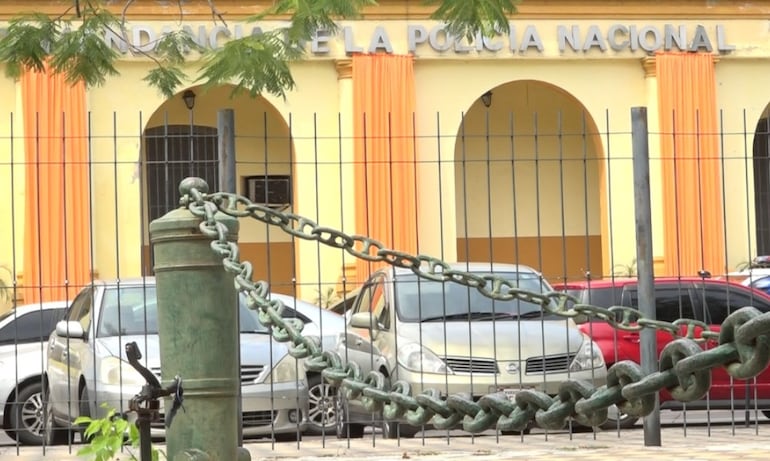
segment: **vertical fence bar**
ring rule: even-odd
[[[649,163],[647,111],[646,107],[635,107],[631,109],[634,196],[636,232],[639,308],[642,315],[650,320],[656,318],[653,272]],[[641,366],[646,376],[657,371],[657,344],[655,331],[649,328],[640,331],[641,347]],[[645,446],[661,446],[660,410],[657,395],[654,411],[644,418],[643,423]]]

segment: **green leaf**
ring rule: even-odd
[[[480,32],[483,36],[492,37],[499,33],[509,33],[508,15],[517,13],[516,5],[520,0],[424,0],[425,4],[431,5],[440,4],[431,16],[431,19],[441,20],[447,24],[447,32],[456,37],[462,37],[471,40]]]
[[[75,419],[74,424],[77,425],[85,424],[89,424],[93,421],[91,417],[85,416],[80,416]]]
[[[105,83],[107,77],[118,75],[115,63],[119,55],[103,40],[103,31],[105,27],[116,26],[119,20],[109,13],[101,13],[94,15],[88,16],[79,27],[72,29],[64,29],[55,43],[52,50],[51,64],[54,70],[64,74],[68,82],[73,83],[83,81],[88,87],[99,86]]]
[[[304,50],[285,41],[280,30],[245,37],[226,43],[219,51],[206,53],[198,80],[203,82],[209,87],[232,83],[236,86],[234,93],[247,91],[252,98],[266,92],[285,99],[286,91],[294,88],[295,84],[289,68],[289,62],[299,58],[304,54]]]
[[[89,424],[84,433],[86,437],[89,437],[101,431],[102,427],[102,420],[92,420]]]
[[[60,24],[43,14],[32,14],[12,19],[9,23],[6,34],[0,40],[0,62],[6,62],[6,73],[9,77],[18,78],[24,68],[30,68],[39,71],[43,71],[52,45],[58,39]]]
[[[86,445],[84,446],[78,450],[77,455],[80,456],[85,456],[93,454],[95,452],[95,448],[91,445]]]
[[[129,439],[131,442],[132,446],[138,446],[140,438],[140,435],[138,427],[134,424],[130,424],[129,427]]]
[[[346,19],[354,19],[360,17],[360,12],[363,7],[377,4],[376,0],[278,0],[274,6],[247,20],[254,21],[262,20],[271,15],[291,15],[290,25],[286,30],[289,42],[296,45],[311,39],[318,29],[322,29],[333,33],[339,30],[335,20]]]
[[[165,97],[169,98],[175,94],[177,88],[182,85],[183,79],[187,76],[179,67],[170,65],[168,66],[159,65],[153,69],[142,79],[149,85],[159,90],[160,93]]]
[[[158,58],[169,64],[180,65],[186,61],[186,54],[192,51],[203,52],[204,48],[199,45],[189,31],[183,30],[178,30],[163,34],[157,43],[154,50]]]

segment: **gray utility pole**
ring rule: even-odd
[[[646,107],[635,107],[631,109],[632,129],[633,172],[638,282],[638,308],[645,318],[656,319],[656,305],[654,287],[650,191],[648,130],[647,111]],[[645,328],[640,332],[641,366],[645,376],[658,371],[658,365],[656,332],[650,328]],[[645,446],[661,446],[661,435],[659,397],[656,393],[655,410],[643,419],[644,440]]]
[[[236,173],[235,150],[234,121],[234,109],[220,109],[217,114],[218,155],[219,165],[219,192],[236,193]],[[238,446],[243,447],[242,403],[242,387],[239,383],[237,394],[237,410],[238,414],[237,435]],[[240,333],[240,323],[238,303],[238,299],[234,307],[238,326],[238,330]],[[239,346],[236,358],[239,365],[239,377],[240,375],[240,348]]]

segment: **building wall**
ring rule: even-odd
[[[417,95],[418,209],[419,251],[451,260],[468,256],[458,238],[494,236],[503,249],[513,245],[511,228],[503,224],[485,225],[483,206],[474,209],[469,230],[464,229],[466,208],[456,206],[463,181],[451,165],[458,157],[458,136],[465,115],[467,128],[483,126],[483,111],[477,110],[479,96],[492,88],[495,105],[522,94],[517,82],[539,82],[557,90],[550,104],[534,108],[509,100],[512,110],[554,112],[562,100],[570,103],[564,126],[574,126],[583,110],[601,134],[586,149],[597,165],[572,178],[566,200],[566,234],[590,242],[590,266],[601,265],[604,274],[617,264],[629,264],[635,256],[631,166],[630,107],[648,106],[652,131],[656,125],[655,76],[644,69],[649,53],[623,45],[619,51],[598,49],[614,26],[666,29],[666,25],[683,26],[691,42],[701,25],[716,53],[717,99],[722,115],[728,264],[732,266],[753,256],[753,178],[750,161],[753,128],[770,100],[770,89],[764,84],[770,47],[765,12],[730,1],[706,9],[701,2],[673,2],[652,12],[643,2],[526,2],[513,20],[513,35],[489,41],[481,50],[451,43],[445,52],[433,48],[446,45],[440,33],[429,37],[438,24],[427,19],[425,7],[408,7],[409,21],[402,20],[409,2],[386,1],[366,14],[364,21],[342,23],[348,32],[315,46],[329,50],[309,54],[308,59],[291,65],[298,86],[283,99],[267,95],[253,101],[243,96],[230,100],[224,88],[199,93],[194,118],[214,125],[217,108],[235,108],[239,176],[262,171],[267,148],[271,167],[283,173],[293,155],[294,212],[331,227],[354,233],[352,182],[352,96],[345,68],[349,51],[368,51],[374,42],[394,53],[414,52]],[[141,81],[151,64],[140,58],[125,57],[118,66],[121,75],[88,92],[94,165],[92,170],[95,270],[102,277],[138,275],[148,236],[141,209],[143,193],[137,178],[144,129],[162,123],[167,111],[171,120],[184,121],[189,116],[177,96],[169,102]],[[0,223],[0,264],[10,265],[15,248],[17,271],[24,271],[21,253],[24,216],[24,188],[21,110],[16,81],[0,79],[0,97],[5,113],[0,120],[0,181],[8,199],[0,202],[0,214],[14,218]],[[249,258],[267,258],[265,243],[270,242],[283,268],[280,273],[296,272],[295,281],[277,280],[282,284],[297,283],[301,296],[310,300],[322,284],[335,285],[350,257],[335,249],[288,237],[284,232],[244,221],[240,236]],[[654,134],[650,141],[654,253],[661,254],[662,232],[659,154]],[[129,25],[159,31],[174,21],[173,12],[152,2],[139,2]],[[190,5],[190,27],[214,30],[203,3]],[[563,216],[544,215],[546,236],[560,235]],[[559,44],[559,30],[571,35],[573,26],[578,27],[578,51]],[[507,172],[491,174],[494,195],[509,187]],[[221,3],[243,13],[265,2]],[[580,217],[585,195],[591,204],[588,221]],[[265,121],[276,138],[264,143]],[[250,30],[235,15],[229,26]],[[584,52],[592,30],[601,34]],[[17,10],[0,10],[0,18],[7,18]],[[525,223],[522,236],[536,235]],[[556,201],[552,187],[544,197]],[[46,8],[58,8],[52,2],[42,2]],[[409,35],[420,44],[410,45]]]

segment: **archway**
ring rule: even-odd
[[[148,223],[178,206],[178,184],[182,178],[193,175],[206,179],[211,190],[219,190],[219,153],[218,112],[223,109],[232,109],[234,114],[234,141],[236,175],[236,192],[249,197],[252,201],[283,209],[292,208],[293,144],[288,125],[279,112],[264,98],[252,98],[245,94],[232,96],[232,86],[223,86],[209,89],[195,88],[190,89],[195,95],[193,108],[188,109],[181,93],[163,103],[152,115],[145,126],[142,145],[143,171],[142,203],[144,230],[144,252],[142,268],[144,274],[152,274],[152,256],[149,242]],[[288,234],[252,220],[243,219],[240,223],[239,237],[240,257],[253,263],[255,279],[269,281],[272,291],[293,294],[293,287],[295,254],[292,240]]]
[[[470,107],[458,131],[455,149],[455,165],[458,259],[462,261],[487,261],[526,264],[539,270],[552,282],[584,278],[588,272],[594,275],[603,274],[601,208],[600,203],[602,162],[601,141],[594,122],[582,104],[562,89],[541,81],[514,81],[494,88]]]

